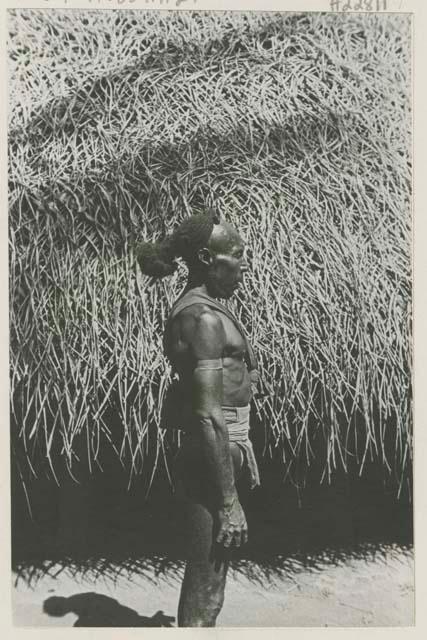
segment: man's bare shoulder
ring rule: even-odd
[[[189,333],[190,337],[194,331],[222,332],[223,328],[222,322],[213,309],[203,303],[195,303],[181,311],[176,317],[174,321],[184,333]]]
[[[196,303],[180,311],[174,320],[174,324],[180,335],[180,339],[188,345],[194,348],[196,353],[202,357],[209,357],[205,354],[206,349],[210,352],[217,351],[222,352],[225,341],[225,331],[221,320],[214,310],[202,303]]]

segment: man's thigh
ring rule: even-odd
[[[183,451],[177,479],[182,507],[184,511],[185,533],[184,531],[186,554],[187,559],[211,560],[220,557],[225,554],[215,543],[218,526],[216,515],[217,511],[216,505],[217,501],[212,483],[206,473],[206,466],[193,450],[189,452]],[[235,480],[237,481],[241,473],[243,461],[243,455],[240,448],[234,443],[230,443],[230,450]]]

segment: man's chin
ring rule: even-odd
[[[237,284],[230,289],[226,292],[225,291],[223,297],[227,299],[231,298],[234,295],[240,290],[240,286],[241,285]]]
[[[228,299],[232,297],[240,288],[240,283],[236,283],[236,284],[226,288],[220,288],[218,287],[214,293],[215,297],[222,299]]]
[[[226,290],[228,291],[222,290],[217,293],[217,297],[221,299],[225,299],[226,300],[231,298],[234,294],[236,290],[237,289],[233,289],[231,290]]]

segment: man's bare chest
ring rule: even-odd
[[[223,325],[226,340],[223,352],[223,357],[227,358],[243,359],[246,353],[246,346],[245,341],[240,332],[237,328],[233,321],[224,314],[216,310],[216,312]]]

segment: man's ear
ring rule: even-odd
[[[212,263],[212,256],[209,249],[207,248],[203,248],[199,250],[198,249],[197,255],[201,263],[208,266]]]

